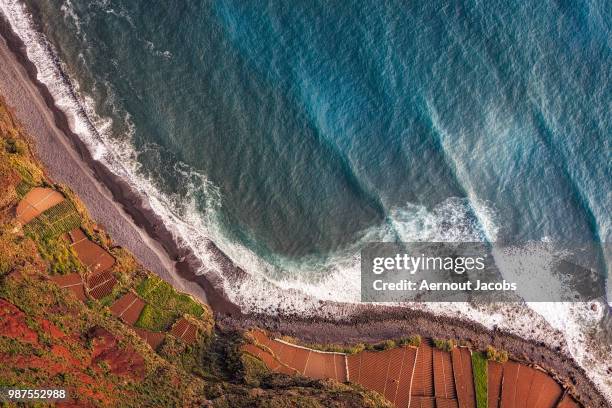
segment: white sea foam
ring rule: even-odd
[[[78,92],[78,82],[67,83],[60,71],[51,45],[33,27],[32,20],[24,5],[15,0],[0,0],[0,9],[25,44],[28,57],[37,67],[39,81],[46,85],[58,106],[68,116],[71,128],[86,144],[94,157],[131,185],[163,220],[167,228],[202,260],[205,266],[199,273],[220,272],[219,268],[207,249],[207,243],[212,239],[229,257],[250,274],[251,278],[240,282],[225,280],[225,289],[230,299],[248,311],[275,313],[281,311],[308,314],[350,315],[351,309],[319,304],[319,299],[350,302],[359,301],[359,249],[361,244],[370,241],[383,241],[394,232],[407,241],[469,241],[494,240],[497,234],[494,209],[488,203],[480,202],[468,186],[468,199],[450,199],[431,209],[408,203],[403,207],[392,209],[384,226],[366,231],[360,242],[323,262],[315,259],[301,261],[299,266],[288,261],[280,268],[270,265],[251,251],[227,238],[218,219],[219,198],[217,189],[202,175],[179,163],[175,168],[189,185],[191,193],[186,197],[161,194],[154,181],[143,176],[128,135],[119,138],[111,134],[112,120],[97,115],[92,99]],[[605,365],[605,348],[592,337],[593,329],[603,317],[603,307],[594,312],[585,304],[540,303],[514,306],[506,305],[475,306],[462,303],[428,303],[409,305],[414,308],[452,316],[458,316],[477,321],[491,328],[495,326],[554,346],[562,344],[589,373],[603,392],[612,402],[612,384]],[[203,216],[195,197],[202,192],[207,196],[207,206]],[[123,114],[128,128],[133,128],[129,115]],[[131,22],[130,17],[119,11],[118,15]],[[287,273],[286,269],[291,270],[299,267],[299,273]],[[71,17],[69,4],[64,12]],[[105,12],[116,14],[117,10],[109,9]]]

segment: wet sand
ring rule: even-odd
[[[288,315],[242,314],[239,308],[228,300],[223,292],[220,278],[214,275],[196,276],[195,272],[203,266],[189,250],[182,248],[144,201],[131,191],[128,185],[95,160],[77,136],[71,132],[66,116],[56,106],[48,90],[36,80],[36,69],[26,57],[22,42],[14,35],[5,21],[0,19],[0,91],[34,141],[38,155],[52,179],[70,186],[86,205],[91,214],[111,235],[116,243],[130,250],[144,266],[154,272],[180,290],[191,294],[213,308],[220,329],[242,329],[257,326],[296,337],[306,342],[319,343],[329,342],[348,343],[363,341],[375,341],[416,333],[426,337],[457,338],[471,341],[476,347],[483,348],[490,344],[507,350],[514,356],[542,366],[573,384],[587,406],[604,407],[608,405],[586,374],[561,347],[555,351],[543,344],[526,340],[498,330],[490,330],[476,323],[403,308],[321,303],[327,310],[336,310],[335,316],[346,316],[340,319],[318,317],[306,318],[298,314]],[[222,268],[224,277],[237,283],[248,275],[235,265],[210,241],[209,248]]]

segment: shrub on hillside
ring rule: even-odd
[[[5,140],[5,150],[10,154],[18,154],[20,155],[24,153],[26,149],[25,143],[23,141],[12,138],[9,138]]]
[[[422,344],[422,339],[420,335],[410,335],[412,336],[403,337],[398,340],[398,345],[403,346],[409,346],[418,347]]]
[[[453,350],[456,346],[456,344],[455,340],[451,339],[434,339],[433,341],[436,348],[437,348],[443,351],[449,352]]]
[[[508,352],[504,350],[498,350],[492,346],[490,344],[487,348],[486,352],[486,356],[489,361],[494,361],[500,363],[504,363],[508,361]]]

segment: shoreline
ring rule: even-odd
[[[67,117],[56,105],[48,89],[36,79],[36,68],[25,53],[24,44],[12,31],[10,25],[0,15],[0,57],[6,65],[0,71],[6,73],[13,69],[15,78],[22,83],[9,84],[3,83],[12,80],[5,75],[0,81],[0,90],[34,140],[37,147],[37,154],[54,180],[67,184],[77,193],[86,204],[92,215],[113,237],[113,241],[130,250],[143,265],[178,288],[209,304],[221,329],[243,329],[255,326],[290,335],[309,342],[339,342],[376,341],[412,333],[428,337],[454,337],[471,341],[479,349],[489,344],[509,351],[512,355],[554,371],[563,378],[573,380],[581,401],[589,406],[608,406],[603,396],[581,367],[560,347],[555,351],[543,343],[524,339],[514,334],[495,329],[491,330],[479,323],[407,308],[320,302],[322,307],[347,312],[340,319],[318,316],[310,318],[286,313],[277,315],[245,314],[224,295],[219,276],[195,275],[202,265],[190,250],[181,246],[164,225],[162,221],[127,184],[94,158],[79,137],[71,131]],[[223,269],[223,275],[237,282],[244,280],[248,274],[237,266],[210,241],[209,248]],[[15,97],[33,99],[23,102],[16,108]],[[41,117],[35,123],[28,123],[36,113]],[[15,89],[21,87],[23,92],[5,92],[11,87]]]
[[[20,87],[17,83],[7,92],[8,84],[2,84],[1,88],[8,103],[9,95],[21,91],[31,95],[20,95],[32,99],[39,97],[43,106],[36,106],[41,110],[47,108],[49,115],[42,114],[39,123],[30,126],[23,118],[26,110],[32,110],[32,106],[21,106],[22,113],[15,106],[15,100],[9,103],[16,112],[31,135],[39,135],[35,141],[38,148],[36,154],[43,163],[53,179],[69,185],[85,202],[93,216],[111,233],[114,241],[132,251],[143,265],[205,303],[212,301],[223,303],[223,298],[216,297],[216,292],[208,290],[211,286],[204,277],[195,277],[193,273],[197,260],[177,244],[160,219],[127,184],[102,164],[94,159],[86,146],[70,128],[68,119],[63,111],[55,106],[55,100],[44,84],[36,79],[37,69],[27,57],[24,44],[12,30],[9,23],[0,14],[0,36],[1,48],[7,48],[10,56],[2,49],[2,59],[13,57],[15,61],[7,61],[5,70],[10,71],[9,66],[14,65],[14,76],[22,82]],[[88,180],[78,177],[67,177],[71,170],[80,171]],[[68,158],[60,163],[54,161],[59,155]],[[187,281],[189,285],[180,285],[178,278]],[[232,310],[233,305],[229,304],[222,310]],[[40,132],[46,124],[49,128],[47,132]],[[71,166],[74,168],[67,171],[60,169]],[[51,144],[51,137],[56,138],[56,144]],[[48,133],[47,137],[41,137],[41,133]]]

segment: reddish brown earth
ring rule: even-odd
[[[411,398],[409,408],[435,408],[435,398],[433,397],[418,396],[414,396],[412,397]]]
[[[197,333],[197,327],[184,318],[181,318],[174,324],[169,333],[181,339],[187,343],[191,344],[195,342]]]
[[[26,322],[26,316],[24,313],[11,303],[1,298],[0,299],[0,335],[7,337],[14,338],[29,343],[34,344],[38,342],[38,334],[28,326]],[[1,358],[0,361],[5,362]]]
[[[434,384],[435,395],[437,399],[456,399],[456,395],[453,371],[450,353],[445,352],[434,348],[433,353]]]
[[[154,332],[147,330],[139,328],[134,328],[136,334],[144,340],[150,345],[153,350],[156,350],[163,341],[165,337],[165,333]]]
[[[121,319],[126,323],[130,325],[134,325],[138,319],[146,303],[140,298],[136,297],[136,298],[124,312],[121,316]]]
[[[245,345],[243,350],[259,358],[272,370],[288,374],[300,374],[317,379],[330,378],[342,382],[349,381],[378,392],[397,407],[467,408],[476,407],[471,350],[465,347],[455,348],[450,353],[434,348],[425,340],[418,348],[406,346],[383,351],[364,351],[356,354],[326,353],[272,339],[264,331],[254,330],[249,332],[257,343]],[[546,372],[513,361],[503,364],[488,362],[488,408],[556,408],[563,393],[562,387]],[[575,399],[567,395],[560,408],[574,408]]]
[[[91,358],[76,358],[70,346],[86,350],[85,345],[80,343],[80,336],[73,336],[66,334],[48,320],[41,318],[36,319],[37,326],[51,338],[51,344],[47,345],[39,341],[37,333],[26,324],[26,316],[21,310],[7,300],[0,298],[0,336],[12,338],[32,345],[37,352],[33,354],[0,353],[1,367],[18,367],[22,370],[35,372],[39,375],[50,379],[59,374],[70,375],[82,380],[84,385],[75,390],[68,390],[72,395],[91,396],[100,403],[104,402],[106,407],[116,405],[109,396],[113,395],[110,385],[100,380],[95,381],[82,371],[89,369],[100,370],[94,362],[106,360],[113,371],[117,373],[129,371],[137,375],[142,372],[142,358],[129,349],[123,349],[117,348],[117,342],[111,334],[106,332],[94,337],[94,353]],[[79,401],[67,401],[57,406],[75,406],[84,407],[91,406],[81,398]],[[105,340],[99,341],[102,336]]]
[[[2,177],[0,177],[0,208],[4,208],[9,202],[10,198],[15,190],[14,187],[21,181],[21,177],[19,173],[15,170],[6,165],[2,164],[0,167],[0,172],[2,172]]]
[[[424,341],[418,349],[414,377],[411,394],[418,396],[426,396],[433,397],[434,395],[433,378],[433,349],[427,341]]]
[[[0,360],[6,367],[19,367],[23,369],[27,369],[44,372],[50,378],[58,374],[66,371],[66,364],[62,362],[58,362],[57,356],[53,356],[53,358],[48,358],[29,355],[28,356],[20,355],[15,355],[11,353],[0,353]]]
[[[128,292],[116,301],[111,307],[111,311],[116,317],[120,317],[123,313],[132,303],[138,297],[132,292]]]
[[[516,384],[518,379],[518,375],[520,367],[518,363],[513,362],[509,362],[504,364],[503,368],[502,389],[500,404],[500,408],[514,408],[516,401]]]
[[[92,362],[98,363],[103,361],[107,363],[112,373],[119,375],[125,375],[137,378],[144,378],[145,372],[144,361],[143,357],[139,354],[130,346],[120,347],[119,342],[110,332],[101,327],[97,327],[92,329],[89,335],[93,345],[92,358]]]
[[[259,345],[285,365],[291,369],[292,373],[299,373],[312,378],[322,379],[331,378],[344,383],[347,379],[345,356],[339,353],[329,353],[312,350],[297,346],[273,339],[268,338],[266,334],[260,331],[252,331],[251,334]]]
[[[519,366],[519,374],[517,380],[516,387],[515,406],[518,408],[524,408],[530,395],[531,386],[536,372],[535,370],[524,366]]]
[[[338,354],[334,354],[334,359],[335,371],[336,375],[334,378],[341,382],[345,382],[348,380],[347,375],[346,361],[346,357],[343,355]]]
[[[268,352],[263,350],[256,346],[251,344],[246,344],[242,346],[242,350],[262,360],[266,366],[270,369],[278,372],[281,365],[279,361],[275,359],[273,355]]]
[[[68,236],[71,242],[71,243],[75,244],[88,239],[84,232],[79,228],[77,228],[73,230],[69,232],[68,231]]]
[[[43,319],[39,319],[38,321],[40,328],[52,338],[55,339],[59,339],[64,337],[65,335],[63,332],[52,323],[47,320]]]
[[[75,358],[72,353],[67,348],[63,346],[58,344],[51,345],[51,353],[56,356],[63,358],[65,362],[75,367],[84,367],[84,363],[80,360]]]
[[[498,363],[492,362],[488,362],[488,408],[498,408],[500,404],[501,391],[502,385],[502,379],[503,365]]]
[[[411,388],[413,381],[414,374],[416,363],[416,358],[418,350],[417,348],[409,347],[405,347],[401,367],[400,373],[398,374],[399,378],[396,394],[394,400],[390,400],[398,407],[407,407],[409,403]]]
[[[305,370],[308,359],[309,361],[310,350],[297,350],[292,361],[288,361],[289,366],[294,367],[299,373],[303,374]]]
[[[532,408],[552,408],[556,407],[563,394],[562,387],[547,374],[531,367],[514,362],[508,362],[503,365],[500,407],[503,408],[527,407]]]
[[[476,404],[475,397],[473,378],[471,360],[471,351],[465,348],[454,348],[451,353],[452,363],[456,387],[459,406],[469,408],[475,408]]]
[[[529,385],[529,395],[525,398],[526,406],[532,408],[541,405],[543,395],[542,391],[544,387],[547,376],[543,373],[537,370],[533,370],[533,374],[529,376],[523,376],[526,378],[530,377],[531,381]],[[521,376],[523,371],[521,370]]]
[[[73,273],[68,275],[54,276],[48,278],[62,288],[68,289],[75,294],[76,297],[80,300],[85,301],[87,297],[85,291],[85,286],[79,273]]]
[[[111,294],[114,287],[117,281],[113,274],[109,271],[103,271],[105,272],[96,273],[89,277],[88,282],[89,294],[96,299],[100,299]]]
[[[82,263],[93,273],[97,273],[105,271],[111,268],[115,263],[115,258],[103,248],[97,244],[88,239],[80,228],[77,228],[69,232],[69,236],[72,242],[71,246],[74,249]]]
[[[543,384],[539,390],[531,390],[530,397],[535,396],[531,403],[531,407],[544,408],[550,408],[555,407],[557,403],[561,398],[563,394],[563,390],[561,386],[549,376],[544,373],[537,371],[536,377],[542,378]]]
[[[327,378],[326,375],[325,365],[327,357],[325,354],[316,352],[311,352],[308,354],[308,358],[304,372],[304,376],[305,375],[312,378],[322,379]]]
[[[137,321],[145,305],[145,302],[132,292],[128,292],[114,303],[111,307],[111,312],[117,317],[121,319],[127,324],[132,325]]]
[[[464,406],[471,407],[476,407],[476,399],[474,379],[473,375],[472,360],[472,354],[471,350],[465,347],[461,347],[460,352],[464,374],[464,380],[466,383],[467,396],[467,400]]]
[[[16,217],[22,224],[26,224],[46,210],[64,201],[63,195],[52,189],[48,188],[36,187],[26,194],[16,208]]]
[[[574,399],[574,398],[569,395],[565,395],[559,403],[557,407],[558,408],[579,408],[580,406]]]
[[[363,351],[365,352],[360,353],[361,357],[361,368],[360,383],[366,388],[374,390],[382,394],[384,392],[387,368],[389,363],[389,353],[382,353],[379,356],[377,352]]]
[[[459,407],[458,402],[456,398],[452,399],[448,399],[440,398],[436,397],[436,407],[439,408],[457,408]]]

